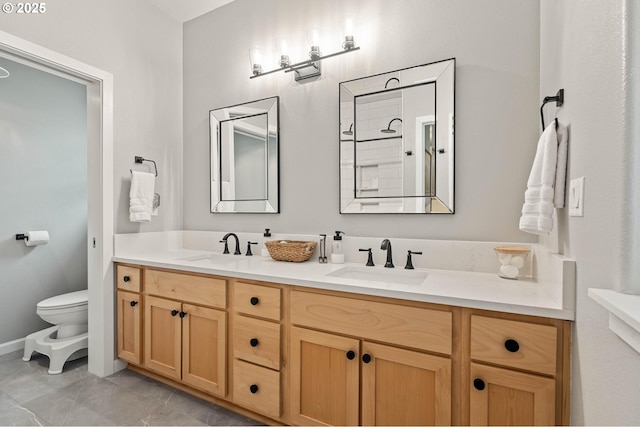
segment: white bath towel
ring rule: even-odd
[[[555,120],[544,130],[539,140],[535,157],[527,184],[527,188],[519,225],[520,230],[535,234],[547,234],[553,229],[553,207],[564,207],[564,192],[566,172],[567,152],[567,128],[559,124],[557,132]],[[561,141],[563,142],[562,153],[559,153]]]
[[[129,210],[131,222],[149,222],[151,219],[155,182],[155,175],[151,173],[135,171],[132,171],[132,175],[130,193],[130,208]]]

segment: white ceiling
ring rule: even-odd
[[[150,3],[154,5],[177,20],[183,23],[229,3],[234,0],[146,0]]]

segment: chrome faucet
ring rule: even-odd
[[[227,233],[220,242],[224,242],[225,243],[225,247],[223,252],[224,254],[228,254],[229,252],[227,243],[227,239],[230,237],[234,237],[235,239],[236,247],[234,253],[234,255],[241,255],[240,246],[238,236],[234,233]]]
[[[392,247],[391,243],[388,239],[384,239],[381,245],[381,249],[387,251],[387,255],[386,262],[384,267],[389,268],[394,268],[393,262],[392,259]]]

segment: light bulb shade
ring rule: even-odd
[[[276,61],[278,65],[282,68],[288,67],[291,63],[289,53],[289,45],[287,40],[283,38],[277,38],[275,41]]]
[[[320,31],[318,27],[311,27],[309,30],[308,39],[308,43],[313,46],[319,46],[321,42],[321,40]]]
[[[354,48],[355,47],[355,43],[354,36],[350,35],[346,35],[345,37],[345,41],[343,42],[342,46],[344,50],[349,50]]]
[[[275,49],[278,55],[288,55],[290,54],[289,49],[289,44],[287,40],[284,38],[280,37],[275,39]]]
[[[250,61],[253,75],[257,75],[262,73],[262,55],[260,47],[254,47],[249,50],[250,57]]]
[[[315,60],[319,59],[322,55],[320,48],[318,45],[312,45],[309,53],[309,57],[313,60]]]
[[[345,15],[343,32],[344,36],[344,41],[342,45],[343,49],[348,50],[355,48],[355,19],[350,15],[346,16]]]
[[[290,64],[290,59],[288,55],[281,55],[278,64],[279,62],[279,64],[281,68],[285,68],[289,66]]]

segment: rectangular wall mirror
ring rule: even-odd
[[[260,100],[218,109],[210,110],[210,151],[211,213],[279,213],[279,97],[273,97]]]
[[[454,149],[455,59],[442,61],[343,82],[339,84],[340,138],[340,213],[454,213]]]

